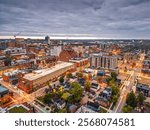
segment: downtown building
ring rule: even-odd
[[[51,81],[55,81],[59,78],[57,77],[64,75],[68,72],[73,72],[75,68],[74,64],[72,63],[66,62],[62,62],[58,61],[58,63],[54,66],[53,66],[50,68],[43,69],[32,71],[34,72],[26,74],[21,78],[20,79],[18,84],[18,88],[19,88],[28,93],[30,93],[37,90],[38,89],[45,86]]]
[[[90,57],[90,67],[93,67],[97,69],[104,69],[113,70],[117,70],[118,66],[118,58],[115,56],[111,56],[106,53],[94,53],[96,54],[91,54]]]
[[[141,70],[143,74],[150,75],[150,54],[147,54],[144,58],[143,64],[142,65],[142,69]]]

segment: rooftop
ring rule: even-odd
[[[87,107],[83,106],[82,106],[75,112],[78,113],[95,113],[97,112]]]
[[[140,88],[150,91],[150,87],[147,85],[146,84],[142,84],[138,83],[136,87],[139,88]]]
[[[65,62],[59,62],[58,64],[50,68],[38,70],[33,72],[33,73],[26,74],[24,77],[24,79],[26,79],[30,81],[32,81],[42,77],[50,74],[54,72],[62,69],[70,66],[75,65],[73,63]]]
[[[16,75],[20,73],[26,73],[26,71],[24,70],[15,70],[13,71],[4,73],[4,75],[8,76],[12,76]]]
[[[87,105],[88,109],[89,107],[95,109],[93,110],[98,110],[100,106],[98,103],[89,101],[88,100]]]
[[[13,106],[10,108],[8,110],[9,113],[27,113],[29,110],[27,107],[21,104],[22,105],[17,105]]]
[[[91,54],[91,56],[100,57],[98,56],[109,57],[113,57],[118,58],[114,55],[109,55],[109,53],[105,53],[101,52],[102,53],[95,53]]]
[[[8,89],[1,85],[0,86],[0,93],[7,91],[8,91]]]
[[[72,58],[68,61],[73,62],[81,62],[89,59],[87,58],[75,57],[77,58]]]

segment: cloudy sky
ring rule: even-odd
[[[35,33],[39,32],[39,33],[64,34],[88,34],[104,38],[150,38],[150,0],[0,0],[0,35],[5,35],[9,32]]]

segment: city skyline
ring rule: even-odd
[[[14,35],[13,31],[14,32],[23,32],[21,33],[27,32],[29,36],[33,32],[38,33],[42,32],[46,32],[54,34],[82,34],[80,35],[86,34],[94,37],[103,38],[112,38],[116,39],[120,38],[141,39],[139,38],[145,39],[149,39],[150,27],[150,19],[149,14],[150,10],[149,5],[150,7],[150,0],[110,0],[112,1],[104,0],[63,0],[65,1],[57,0],[45,0],[41,2],[41,0],[32,0],[24,2],[23,0],[21,3],[17,0],[0,0],[0,27],[1,29],[0,34],[1,38],[3,36]],[[39,34],[40,36],[43,34]]]

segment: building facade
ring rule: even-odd
[[[61,62],[56,65],[50,68],[46,69],[38,70],[31,73],[25,75],[22,79],[23,80],[20,80],[18,87],[28,93],[32,92],[46,85],[50,81],[52,81],[56,79],[60,76],[68,72],[68,71],[70,72],[74,70],[74,64],[72,63],[65,62]]]
[[[106,55],[102,53],[97,53],[99,54],[91,54],[90,57],[90,66],[95,68],[104,69],[116,70],[118,66],[118,60],[116,56],[112,56]]]

